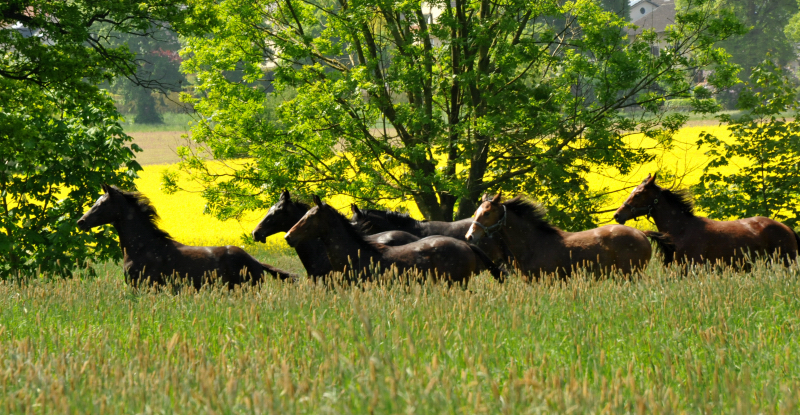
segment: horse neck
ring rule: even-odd
[[[538,247],[543,246],[548,247],[548,251],[554,247],[563,246],[565,232],[558,230],[554,233],[542,231],[535,225],[512,212],[507,212],[506,225],[501,229],[501,234],[506,245],[519,263],[522,258],[530,258],[543,251]]]
[[[348,259],[354,266],[358,267],[359,262],[363,264],[369,264],[371,258],[377,262],[381,256],[377,249],[369,243],[365,241],[360,241],[353,237],[348,230],[344,228],[345,225],[336,220],[327,233],[320,238],[324,245],[334,271],[343,271],[348,265]]]
[[[458,222],[456,222],[428,221],[430,222],[416,222],[415,226],[419,234],[416,236],[425,237],[435,235],[449,235],[453,229],[453,225]],[[415,232],[406,231],[413,234]],[[468,223],[471,224],[471,218]],[[466,230],[465,231],[462,233],[466,233]],[[465,229],[468,229],[468,225],[467,227]]]
[[[407,232],[413,235],[420,237],[430,236],[426,227],[427,222],[420,222],[415,220],[410,224],[404,223],[399,225],[397,222],[393,222],[386,219],[389,224],[388,228],[384,231],[397,230]]]
[[[673,235],[680,235],[698,218],[687,215],[680,207],[673,203],[669,204],[660,203],[654,206],[651,215],[656,226],[659,231]]]
[[[127,207],[126,211],[121,215],[121,219],[113,223],[118,234],[121,248],[125,256],[136,255],[146,250],[158,249],[167,243],[167,239],[159,235],[151,222],[132,207]]]
[[[299,242],[295,248],[296,252],[304,267],[310,275],[324,275],[331,271],[331,266],[326,253],[326,247],[319,238],[313,238],[315,239]]]

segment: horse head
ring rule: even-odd
[[[614,218],[618,223],[623,224],[628,220],[636,218],[645,215],[651,215],[653,209],[658,203],[662,189],[655,183],[657,175],[653,174],[644,179],[643,182],[634,189],[626,200],[617,210],[614,215]]]
[[[308,211],[309,207],[303,203],[298,201],[293,201],[288,190],[284,190],[281,194],[277,203],[274,204],[252,232],[253,239],[258,242],[265,242],[267,237],[279,232],[286,232]]]
[[[338,215],[338,212],[328,205],[322,202],[318,196],[314,195],[313,199],[315,206],[308,210],[302,218],[294,224],[284,237],[287,243],[293,247],[306,240],[323,236],[330,229],[331,215]]]
[[[506,211],[505,206],[501,204],[502,198],[502,191],[491,198],[484,196],[483,201],[474,214],[472,223],[465,237],[468,242],[475,242],[485,235],[490,236],[494,233],[500,230],[505,223],[506,217]]]
[[[121,206],[122,200],[118,189],[103,183],[102,188],[104,193],[95,203],[88,212],[85,213],[77,222],[78,227],[83,231],[87,231],[94,227],[112,223],[118,220],[123,210]]]

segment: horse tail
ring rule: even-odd
[[[267,273],[278,279],[284,281],[288,279],[294,282],[298,281],[298,276],[292,273],[287,272],[265,263],[259,262],[263,269],[263,273]]]
[[[674,259],[676,248],[672,239],[670,236],[664,233],[652,231],[643,231],[646,236],[651,240],[655,242],[657,246],[663,255],[663,261],[665,266],[668,266]]]
[[[796,251],[796,257],[799,256],[800,256],[800,235],[798,235],[798,233],[793,230],[792,231],[793,233],[798,247],[798,251]]]
[[[494,279],[501,284],[505,282],[505,272],[498,267],[484,251],[475,245],[471,244],[468,244],[471,249],[476,256],[483,262],[486,267],[490,272]]]

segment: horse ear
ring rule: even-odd
[[[106,194],[109,193],[110,189],[110,186],[105,183],[102,184],[102,189]]]
[[[502,191],[495,195],[494,198],[490,201],[495,204],[501,203],[500,202],[502,198]]]
[[[651,175],[649,174],[647,179],[645,179],[645,184],[646,186],[650,186],[655,185],[656,175],[657,174],[653,174]]]
[[[351,210],[354,216],[360,216],[362,213],[359,209],[355,203],[351,204]]]
[[[486,202],[491,200],[491,196],[489,194],[485,193],[484,193],[481,198],[481,202]]]
[[[313,200],[315,204],[319,207],[322,207],[323,205],[321,200],[318,195],[313,195]]]
[[[289,190],[285,190],[281,193],[280,200],[286,201],[290,200],[290,193],[287,191]]]

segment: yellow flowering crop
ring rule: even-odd
[[[170,195],[163,193],[160,188],[161,172],[172,166],[166,165],[149,165],[144,168],[136,182],[138,189],[150,198],[162,218],[160,226],[180,242],[193,245],[210,245],[241,244],[241,237],[246,234],[250,234],[266,212],[251,212],[239,220],[220,221],[203,213],[205,202],[199,192],[180,192]],[[641,166],[624,176],[615,171],[596,171],[589,176],[590,184],[594,189],[625,190],[613,194],[606,209],[617,208],[627,196],[629,189],[640,182],[649,173],[657,171],[668,171],[683,179],[679,183],[664,183],[681,187],[692,185],[698,181],[706,161],[705,150],[697,148],[696,142],[701,131],[709,131],[721,138],[727,137],[726,127],[706,127],[686,127],[676,136],[674,147],[668,151],[658,151],[656,160]],[[349,206],[354,199],[341,195],[326,199],[326,202],[349,215]],[[399,201],[392,208],[404,207],[414,217],[420,219],[422,216],[414,203],[410,201],[403,202]],[[627,139],[635,146],[652,147],[654,142],[637,134]],[[277,234],[268,239],[267,245],[284,247],[283,234]],[[181,187],[196,191],[185,177],[181,177]],[[600,216],[600,222],[605,223],[611,220],[611,212]]]

